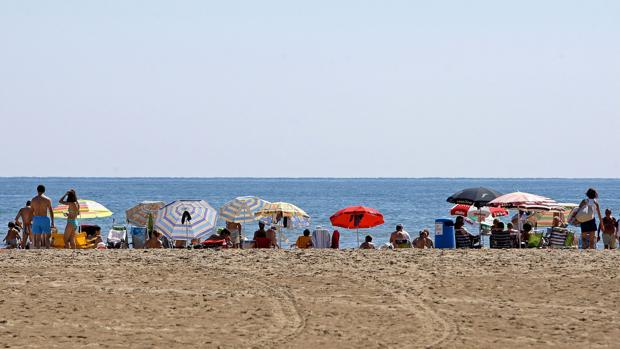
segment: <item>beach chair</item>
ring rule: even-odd
[[[490,248],[499,249],[513,248],[512,239],[509,232],[508,231],[505,231],[501,232],[495,232],[491,234],[490,239]]]
[[[260,237],[255,239],[255,248],[271,248],[271,239],[266,237],[262,238],[261,239]]]
[[[472,239],[469,236],[460,234],[455,234],[456,242],[456,247],[457,249],[462,248],[472,248],[474,247]]]
[[[543,245],[543,241],[544,233],[541,231],[534,231],[530,232],[529,238],[527,242],[527,247],[530,248],[535,248],[542,247]]]
[[[548,237],[548,246],[551,248],[571,248],[573,244],[574,238],[574,233],[567,229],[558,227],[554,227],[550,229]]]
[[[56,248],[64,248],[64,234],[58,233],[56,232],[52,232],[51,241],[51,247]]]
[[[125,226],[113,226],[109,231],[107,237],[107,249],[113,249],[126,248],[127,244],[127,231]]]
[[[76,248],[83,249],[88,249],[95,248],[95,244],[91,243],[87,240],[87,236],[86,232],[82,232],[78,234],[75,237]]]

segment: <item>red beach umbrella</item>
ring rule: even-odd
[[[371,228],[380,225],[384,223],[383,215],[375,209],[362,206],[352,206],[339,210],[330,217],[331,225],[348,229],[356,229]],[[359,232],[358,234],[358,246],[359,244]]]
[[[473,206],[462,204],[457,204],[450,210],[450,214],[454,216],[478,216],[479,210]],[[496,217],[507,216],[508,212],[505,208],[499,207],[483,207],[481,210],[482,215],[486,216],[490,215],[495,218]]]

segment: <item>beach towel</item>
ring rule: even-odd
[[[320,227],[317,228],[317,229],[312,232],[312,239],[313,247],[316,248],[330,248],[331,246],[331,236],[328,230]]]

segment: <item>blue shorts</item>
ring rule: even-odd
[[[45,234],[50,234],[51,232],[51,225],[50,218],[46,216],[34,216],[32,222],[32,233],[36,235]]]

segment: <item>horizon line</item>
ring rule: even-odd
[[[256,177],[246,176],[231,176],[229,177],[223,176],[200,177],[192,176],[104,176],[0,176],[0,179],[297,179],[301,180],[306,179],[349,179],[353,180],[376,179],[412,179],[427,180],[431,179],[450,180],[542,180],[615,180],[620,179],[620,177],[441,177],[437,176],[415,177],[389,177],[385,176],[369,177],[334,177],[330,176],[286,177],[276,177],[260,176]]]

